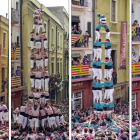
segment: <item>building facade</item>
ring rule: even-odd
[[[132,25],[134,21],[137,20],[138,22],[136,26],[132,26],[132,109],[136,109],[134,108],[140,109],[140,105],[139,101],[140,97],[140,63],[139,61],[140,57],[139,59],[140,53],[140,39],[139,35],[136,35],[140,33],[140,32],[136,31],[139,29],[140,25],[140,18],[139,14],[140,10],[140,0],[132,0],[132,19],[131,23]]]
[[[63,94],[63,98],[69,98],[69,16],[66,10],[63,6],[59,6],[57,7],[48,7],[48,8],[60,21],[63,26],[64,30],[64,38],[63,42],[64,40],[63,44],[64,42],[63,48],[64,46],[63,52],[64,50],[63,55],[64,64],[63,62],[63,68],[64,74],[63,72],[64,77],[63,75],[64,79],[63,83],[64,85]]]
[[[72,56],[71,56],[74,61],[77,61],[80,56],[81,56],[82,60],[86,54],[89,61],[88,65],[84,66],[85,65],[76,66],[72,66],[72,93],[71,97],[72,103],[72,110],[74,110],[77,108],[85,109],[85,108],[93,105],[92,83],[93,79],[92,74],[92,58],[93,54],[92,50],[93,42],[93,26],[92,17],[93,13],[92,6],[92,0],[89,0],[85,2],[87,3],[83,3],[83,5],[75,5],[73,2],[71,7],[72,13],[71,17],[72,19],[71,24],[72,28],[76,27],[76,30],[78,30],[78,26],[82,31],[81,36],[82,34],[82,38],[86,33],[86,31],[87,31],[89,35],[87,38],[87,42],[85,44],[81,44],[80,45],[79,40],[73,43],[73,40],[75,40],[75,34],[72,34],[72,41],[71,50]],[[77,73],[77,71],[79,71],[82,73]]]
[[[113,96],[114,100],[114,103],[124,102],[128,102],[129,100],[129,0],[123,0],[125,1],[119,0],[106,0],[106,3],[102,3],[102,0],[97,0],[99,1],[95,1],[95,24],[95,30],[99,20],[97,16],[97,13],[104,14],[107,12],[109,13],[106,15],[105,15],[107,19],[106,19],[110,32],[110,39],[112,42],[112,47],[111,45],[112,51],[111,55],[112,59],[114,68],[114,71],[116,71],[116,79],[113,79],[114,83],[114,92]],[[127,21],[127,38],[126,57],[125,55],[126,63],[126,67],[122,69],[120,66],[121,60],[121,56],[120,54],[122,46],[120,45],[121,43],[121,21]],[[100,31],[100,39],[101,37],[103,42],[104,41],[106,40],[106,33],[103,27]],[[102,47],[102,60],[105,60],[105,50],[103,46]]]
[[[53,13],[49,12],[51,11],[43,5],[39,3],[39,2],[35,0],[29,0],[31,1],[26,0],[28,1],[22,1],[22,52],[21,52],[23,57],[22,61],[23,67],[24,65],[23,78],[23,85],[26,86],[26,90],[23,93],[23,100],[27,100],[29,92],[30,92],[30,68],[30,53],[31,49],[30,40],[30,32],[32,32],[33,18],[33,14],[35,9],[42,8],[42,23],[46,31],[48,42],[47,46],[48,50],[48,55],[49,59],[48,68],[49,75],[54,74],[60,73],[61,77],[56,83],[55,87],[50,87],[49,90],[50,96],[51,98],[51,94],[55,95],[55,102],[57,103],[62,99],[63,95],[63,85],[62,81],[64,81],[64,74],[63,76],[64,70],[63,65],[64,61],[63,56],[64,49],[63,45],[64,31],[63,26],[59,20],[59,19],[55,17]]]
[[[3,103],[7,105],[8,107],[9,105],[9,65],[8,67],[9,63],[8,63],[9,61],[9,56],[8,58],[9,52],[8,54],[9,48],[9,20],[6,18],[2,16],[0,16],[0,82],[1,80],[0,85],[0,101],[5,102]]]
[[[12,0],[11,5],[11,71],[15,73],[16,75],[16,71],[19,66],[21,71],[23,69],[22,66],[21,62],[22,58],[21,51],[22,44],[21,43],[21,35],[20,28],[21,30],[20,23],[20,7],[21,1],[19,0]],[[16,77],[11,74],[12,78],[11,76],[11,109],[13,110],[20,105],[21,105],[21,102],[24,89],[26,89],[26,87],[21,83],[23,83],[23,79],[22,78],[23,74],[21,72],[21,75]],[[13,50],[16,49],[15,51]]]

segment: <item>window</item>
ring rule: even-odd
[[[136,93],[134,94],[132,94],[132,109],[135,109],[136,107]]]
[[[54,43],[54,29],[52,27],[52,43]]]
[[[5,83],[4,85],[3,81],[5,81],[5,68],[2,68],[2,88],[2,92],[5,92]]]
[[[5,96],[2,96],[1,98],[0,96],[1,102],[5,103]]]
[[[60,45],[62,48],[62,34],[60,37]]]
[[[56,45],[60,46],[59,41],[59,31],[58,33],[58,43],[57,41],[58,44]]]
[[[114,21],[115,23],[116,19],[116,12],[117,0],[111,0],[111,21]]]
[[[52,73],[54,73],[54,63],[51,63]]]
[[[46,32],[46,23],[44,23],[44,26]]]
[[[77,108],[82,109],[82,91],[79,92],[73,93],[72,94],[72,110],[76,110]]]
[[[18,2],[16,2],[16,10],[18,10]]]
[[[6,48],[6,33],[3,33],[3,48]]]
[[[89,36],[90,38],[91,36],[91,22],[87,22],[87,29]]]
[[[19,36],[17,36],[17,46],[19,46]]]

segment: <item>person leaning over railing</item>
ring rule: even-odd
[[[16,77],[16,75],[14,71],[14,67],[11,72],[11,77],[15,77],[14,76]]]
[[[135,53],[134,52],[132,59],[132,63],[136,63],[137,62],[136,59],[137,54]]]
[[[88,39],[89,35],[87,30],[84,35],[82,37],[82,46],[80,47],[86,47],[86,42],[87,44],[87,48],[88,46]]]
[[[85,54],[83,61],[83,65],[88,65],[88,61],[90,60],[88,60],[86,55]]]

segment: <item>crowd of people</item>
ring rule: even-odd
[[[30,126],[34,120],[35,117],[29,114],[27,118],[28,123],[25,124],[28,124],[24,127],[25,122],[21,127],[20,122],[20,110],[22,110],[22,106],[17,108],[14,112],[16,113],[14,115],[13,113],[13,118],[16,118],[17,121],[15,121],[12,123],[11,134],[12,138],[10,139],[27,139],[39,140],[54,139],[58,140],[63,139],[69,139],[69,100],[67,99],[63,99],[56,105],[51,105],[49,101],[46,104],[44,108],[44,110],[47,110],[48,106],[48,104],[51,109],[52,107],[52,112],[53,114],[50,115],[53,117],[49,117],[50,116],[49,112],[45,114],[48,116],[47,118],[43,116],[42,115],[43,111],[41,107],[40,106],[39,112],[40,116],[39,119],[39,123],[42,125],[38,125],[38,129],[37,131]],[[54,127],[52,125],[50,129],[49,125],[51,124],[51,118],[55,119],[52,121],[57,121]],[[61,111],[61,115],[57,116],[57,114],[54,114],[56,113],[56,108],[59,108],[57,111],[59,114]],[[45,125],[45,127],[42,127],[43,122]],[[25,116],[24,121],[26,121],[26,117]],[[63,118],[61,117],[62,115],[63,117]],[[41,103],[40,105],[42,106]],[[59,119],[60,117],[60,121]],[[64,119],[65,117],[65,121]]]
[[[87,58],[86,54],[83,59],[82,59],[81,55],[78,59],[77,57],[77,60],[72,59],[74,58],[71,59],[72,63],[72,66],[77,65],[88,65],[89,61]]]
[[[132,136],[133,140],[138,140],[140,137],[139,125],[140,125],[139,119],[140,117],[140,110],[138,109],[132,109]]]
[[[116,139],[123,140],[129,140],[129,113],[128,115],[129,109],[129,103],[125,103],[121,104],[120,103],[116,104],[112,107],[111,113],[107,113],[110,112],[109,106],[110,107],[109,103],[110,102],[105,100],[102,104],[106,104],[106,106],[107,107],[103,106],[103,110],[101,112],[101,105],[99,102],[97,106],[100,108],[96,109],[95,108],[95,103],[93,106],[83,109],[78,109],[78,108],[74,111],[73,109],[71,118],[72,120],[72,134],[71,139],[74,140],[81,140],[79,139],[86,140],[92,140],[90,139],[99,140],[118,140]],[[108,108],[107,111],[105,108]]]

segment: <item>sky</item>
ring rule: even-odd
[[[40,3],[47,7],[58,6],[64,6],[67,12],[69,13],[68,4],[69,4],[69,0],[47,0],[49,1],[45,0],[38,0]],[[0,0],[0,1],[1,1],[2,0]]]
[[[8,13],[8,0],[0,0],[0,15],[4,16],[5,17],[6,17],[6,13]]]

